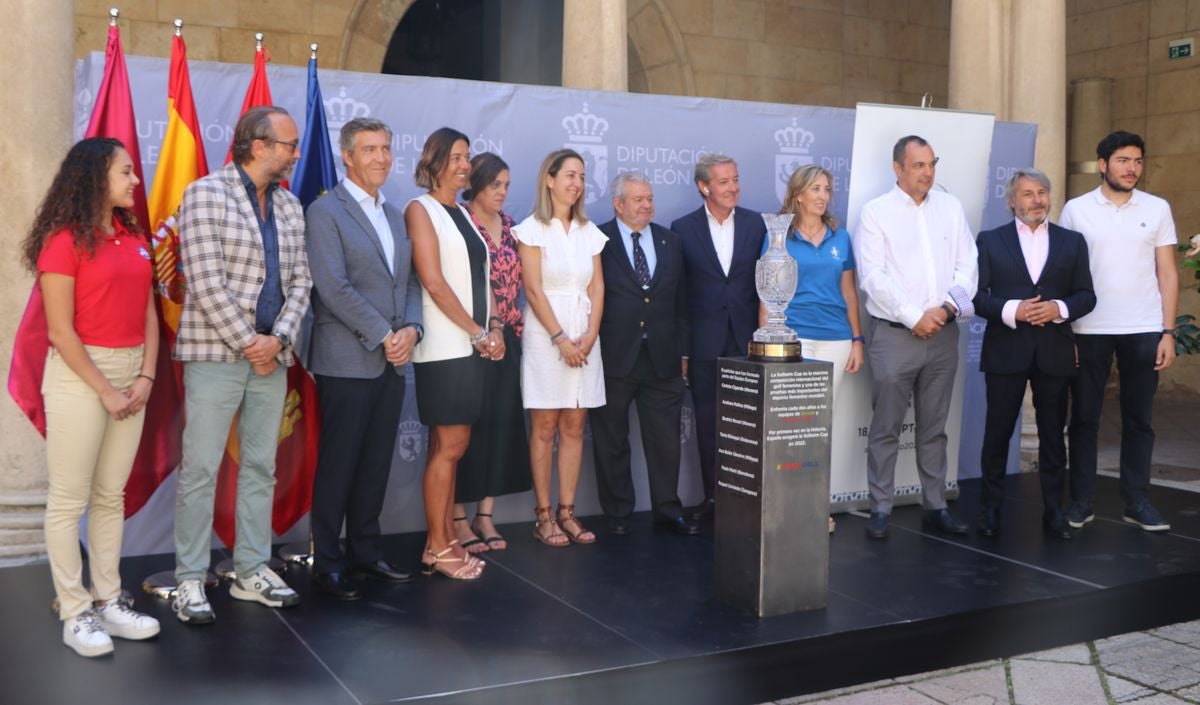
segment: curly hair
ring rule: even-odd
[[[68,151],[36,213],[33,223],[22,245],[23,264],[33,273],[37,273],[37,260],[49,236],[65,228],[71,230],[77,248],[85,249],[91,257],[94,253],[97,240],[96,225],[103,214],[108,198],[108,172],[117,150],[125,147],[120,141],[112,138],[95,137],[82,139]],[[131,211],[125,208],[113,207],[113,215],[132,232],[141,232]]]

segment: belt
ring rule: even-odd
[[[901,323],[882,318],[875,316],[870,316],[875,320],[879,322],[887,325],[892,328],[903,329],[907,330],[907,326]]]

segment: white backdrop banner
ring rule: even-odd
[[[744,206],[762,211],[777,211],[788,176],[799,165],[818,162],[835,174],[833,213],[845,222],[856,113],[847,109],[610,92],[323,70],[319,72],[333,145],[341,126],[355,116],[370,116],[387,122],[394,131],[395,166],[383,193],[400,204],[419,193],[412,177],[425,137],[440,126],[450,125],[472,137],[471,152],[494,151],[511,166],[512,185],[506,211],[519,220],[529,212],[537,167],[546,153],[567,145],[583,153],[587,165],[587,210],[600,223],[613,217],[606,185],[617,172],[636,169],[646,173],[654,186],[659,223],[666,224],[701,205],[692,178],[696,158],[708,152],[725,152],[739,161]],[[223,163],[252,69],[251,65],[193,61],[188,64],[209,164]],[[410,377],[382,522],[385,532],[420,530],[424,525],[420,483],[427,437],[417,417]],[[152,179],[166,125],[167,59],[127,56],[144,173]],[[125,554],[172,552],[173,477],[127,525]],[[989,162],[986,149],[978,159],[989,166],[990,182],[995,187],[1010,168],[1031,165],[1036,127],[1017,123],[998,123]],[[306,68],[268,65],[272,94],[305,130]],[[95,52],[76,64],[76,137],[83,134],[102,75],[104,56]],[[682,440],[684,450],[679,494],[686,505],[702,498],[690,401],[684,410]],[[589,435],[577,503],[580,515],[598,513]],[[532,520],[532,494],[499,499],[497,521]],[[648,490],[637,425],[633,424],[634,473],[640,509],[648,509]],[[969,434],[975,433],[972,467],[977,476],[978,433],[969,430],[983,420],[977,410],[962,422],[965,455]],[[988,196],[985,225],[1009,216],[994,187]],[[284,537],[290,540],[308,535],[304,519]],[[855,462],[836,472],[865,473],[864,465]],[[969,366],[967,392],[978,358]]]

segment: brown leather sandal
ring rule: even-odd
[[[536,540],[550,547],[567,547],[570,543],[569,537],[560,530],[559,525],[551,514],[551,507],[535,507],[536,523],[532,534]],[[542,527],[548,525],[549,529],[547,533],[542,533]],[[556,541],[560,536],[562,541]]]
[[[590,544],[596,542],[596,535],[591,531],[586,529],[574,514],[574,504],[567,505],[559,504],[557,508],[557,513],[558,523],[571,541],[582,544]],[[573,522],[576,530],[572,531],[568,522]]]

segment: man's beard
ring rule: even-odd
[[[1137,182],[1135,182],[1134,186],[1126,187],[1118,182],[1110,178],[1109,174],[1107,172],[1103,174],[1103,178],[1108,187],[1114,191],[1123,193],[1130,192],[1136,188]]]

